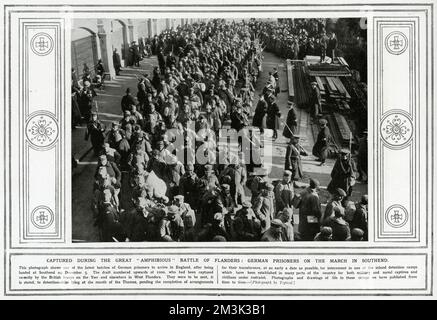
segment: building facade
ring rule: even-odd
[[[100,58],[111,78],[115,77],[115,71],[112,58],[115,48],[121,57],[122,66],[126,67],[129,47],[133,41],[139,43],[146,38],[153,37],[165,30],[201,20],[199,19],[75,19],[73,23],[71,37],[71,52],[72,66],[80,77],[84,69],[84,63],[92,71]]]

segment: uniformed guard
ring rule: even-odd
[[[300,136],[294,135],[288,144],[286,152],[285,161],[285,170],[290,170],[292,173],[292,180],[296,181],[302,179],[303,175],[303,172],[301,160],[301,155],[306,156],[308,155],[306,151],[299,143]]]

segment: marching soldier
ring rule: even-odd
[[[300,146],[299,142],[300,136],[294,135],[287,146],[285,162],[285,170],[290,170],[292,173],[292,180],[296,181],[302,179],[303,175],[302,163],[301,162],[301,155],[306,156],[308,155],[304,148]]]

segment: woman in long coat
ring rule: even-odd
[[[273,130],[273,139],[277,139],[277,131],[279,128],[279,119],[281,116],[280,111],[275,99],[272,97],[269,104],[268,103],[267,112],[267,117],[266,122],[267,128]]]
[[[286,121],[286,126],[284,126],[283,135],[285,137],[291,139],[294,134],[296,134],[297,130],[297,116],[296,112],[294,108],[294,103],[292,102],[288,102],[289,108],[291,109],[289,109]]]

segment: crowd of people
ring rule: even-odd
[[[278,23],[261,25],[259,36],[266,45],[266,49],[284,58],[296,60],[301,60],[306,56],[320,56],[322,63],[326,57],[334,58],[338,45],[335,33],[325,19],[284,19]]]
[[[305,190],[297,193],[295,182],[303,178],[301,156],[308,153],[300,146],[293,103],[289,103],[289,110],[283,135],[289,139],[282,181],[269,182],[267,170],[261,162],[245,158],[244,145],[253,145],[261,160],[262,144],[247,128],[257,128],[261,135],[267,128],[273,132],[272,140],[278,138],[280,111],[276,101],[279,90],[279,77],[277,68],[272,70],[255,106],[255,86],[262,68],[263,50],[266,44],[263,34],[270,32],[271,24],[254,21],[229,23],[218,19],[179,27],[175,30],[167,30],[154,38],[151,44],[143,45],[139,56],[156,54],[158,64],[151,75],[145,74],[139,77],[135,95],[129,87],[121,100],[122,121],[113,121],[109,129],[98,119],[98,112],[91,112],[96,93],[91,82],[81,87],[73,80],[72,97],[83,102],[84,117],[88,123],[85,139],[90,139],[94,153],[99,157],[94,179],[92,210],[101,241],[323,241],[367,240],[367,195],[358,204],[348,200],[351,194],[356,171],[348,150],[343,150],[333,169],[331,182],[328,188],[333,197],[323,211],[318,193],[320,184],[313,178]],[[213,136],[218,137],[226,122],[238,132],[245,132],[236,143],[236,151],[228,146],[219,146]],[[323,159],[328,143],[326,137],[320,137],[318,145],[312,153]],[[295,232],[293,211],[299,209],[299,229]],[[132,42],[134,60],[137,64],[137,44]],[[128,205],[120,200],[122,194],[131,199]],[[176,145],[177,137],[183,137],[183,143]],[[196,161],[200,153],[204,162]],[[250,144],[242,143],[245,138]]]

